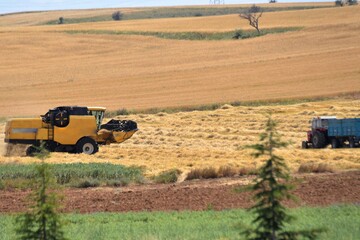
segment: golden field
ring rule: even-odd
[[[162,171],[174,168],[187,172],[194,168],[219,167],[224,166],[256,168],[262,164],[263,159],[254,159],[250,156],[251,150],[243,148],[245,145],[254,144],[258,141],[259,135],[263,130],[267,112],[271,112],[273,117],[278,123],[278,128],[283,140],[292,143],[285,149],[278,150],[277,154],[285,158],[292,171],[296,172],[302,163],[324,163],[335,169],[341,170],[350,169],[360,169],[360,160],[359,149],[300,149],[301,141],[306,140],[306,132],[310,127],[309,121],[314,117],[324,115],[332,115],[342,118],[360,117],[360,100],[345,100],[338,99],[319,102],[300,103],[292,105],[276,106],[243,107],[233,107],[229,105],[225,105],[220,109],[213,111],[205,111],[183,112],[171,114],[162,113],[130,115],[122,118],[135,120],[140,130],[130,139],[123,143],[117,145],[101,146],[98,153],[90,156],[82,154],[53,153],[47,162],[54,163],[94,162],[144,166],[148,175],[155,175]],[[39,161],[34,158],[24,157],[24,150],[18,152],[12,151],[18,156],[0,157],[0,163],[29,163]],[[1,134],[0,142],[4,151],[3,136]]]
[[[268,35],[256,38],[241,40],[203,41],[170,40],[147,36],[99,34],[71,34],[63,32],[68,30],[91,31],[109,30],[114,31],[207,32],[223,32],[238,29],[249,29],[247,22],[234,15],[204,17],[100,22],[63,25],[39,26],[42,22],[52,20],[54,13],[69,18],[79,18],[111,14],[115,9],[31,13],[0,16],[0,117],[40,115],[50,108],[62,105],[106,106],[110,111],[122,108],[135,109],[162,107],[189,106],[222,102],[308,98],[355,93],[352,99],[337,98],[321,102],[313,102],[279,106],[237,107],[225,105],[219,110],[189,112],[128,115],[126,119],[136,120],[140,129],[131,139],[122,144],[101,147],[99,153],[91,156],[62,153],[53,153],[48,161],[52,163],[97,162],[108,162],[117,164],[145,166],[147,175],[154,175],[165,170],[177,168],[185,172],[197,168],[228,166],[257,168],[261,165],[262,159],[253,159],[245,145],[256,143],[265,121],[267,112],[272,112],[273,117],[279,124],[278,128],[284,139],[293,144],[277,152],[286,159],[292,171],[296,171],[302,163],[325,163],[338,170],[360,168],[360,157],[357,149],[338,149],[304,150],[300,149],[301,140],[305,140],[310,118],[322,115],[335,115],[340,118],[360,117],[359,107],[360,77],[360,23],[359,19],[360,6],[265,13],[259,26],[264,28],[285,27],[302,27],[299,31]],[[23,156],[24,148],[10,157],[0,157],[0,163],[30,163],[38,160]],[[0,149],[4,152],[3,134],[4,120],[0,125]],[[142,9],[125,9],[121,11],[139,11]]]
[[[196,31],[219,32],[249,28],[246,21],[234,15],[207,17],[142,20],[74,24],[59,26],[30,26],[49,19],[51,12],[0,16],[0,117],[37,115],[45,113],[48,109],[60,105],[96,105],[105,106],[111,110],[122,108],[135,109],[192,105],[222,102],[313,97],[360,91],[360,69],[359,65],[360,47],[360,6],[314,9],[310,10],[264,13],[260,26],[265,28],[280,27],[304,27],[298,31],[279,34],[273,34],[253,39],[220,41],[197,41],[169,40],[146,36],[92,34],[66,34],[63,30],[170,31]],[[63,11],[65,17],[79,17],[100,15],[114,10],[95,10],[93,11]],[[133,12],[139,9],[128,9]]]

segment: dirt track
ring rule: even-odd
[[[251,200],[251,196],[250,192],[234,193],[234,187],[247,184],[250,179],[242,178],[236,179],[223,179],[186,182],[178,184],[133,186],[124,188],[69,189],[66,189],[64,193],[65,197],[64,212],[78,212],[82,213],[101,212],[147,211],[192,210],[203,210],[211,208],[217,210],[236,208],[247,208],[252,204]],[[295,204],[293,203],[287,204],[292,207],[304,205],[313,206],[319,206],[344,203],[360,204],[360,171],[353,171],[334,174],[323,174],[299,176],[296,178],[297,188],[294,193],[298,196],[300,201]],[[0,191],[0,212],[4,213],[17,212],[25,210],[25,204],[24,200],[29,191],[23,191],[16,190],[12,191]]]

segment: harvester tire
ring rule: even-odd
[[[34,146],[33,145],[29,146],[26,150],[26,156],[34,157],[37,152],[38,154],[39,150]]]
[[[90,155],[95,153],[98,152],[98,144],[92,139],[87,137],[85,138],[80,139],[76,145],[76,152],[78,153],[82,153]]]
[[[308,148],[308,144],[307,141],[303,141],[302,144],[302,149],[307,149]]]
[[[314,148],[324,148],[326,145],[326,139],[324,134],[318,131],[316,131],[313,136],[312,139],[312,143]]]
[[[60,111],[56,113],[54,120],[54,125],[58,127],[66,127],[69,123],[69,113],[65,110],[61,111]]]

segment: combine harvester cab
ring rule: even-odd
[[[32,144],[27,148],[26,155],[33,155],[38,149],[41,143],[51,152],[66,152],[77,153],[94,154],[99,151],[97,146],[114,143],[120,143],[130,138],[138,130],[136,122],[129,120],[111,120],[105,124],[101,125],[105,112],[106,108],[100,107],[88,107],[66,106],[64,107],[58,107],[50,110],[39,118],[21,118],[9,120],[6,124],[5,131],[5,142],[15,144]]]
[[[337,148],[348,147],[352,148],[359,147],[360,137],[360,118],[338,119],[335,117],[318,117],[312,119],[311,124],[312,122],[311,130],[307,132],[307,141],[302,142],[302,149],[311,148],[325,148],[330,144],[332,148]]]

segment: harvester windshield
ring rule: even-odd
[[[89,114],[93,115],[94,116],[95,116],[97,127],[98,130],[100,130],[100,128],[103,118],[104,118],[104,114],[106,109],[101,107],[89,107],[88,110],[89,110]]]

